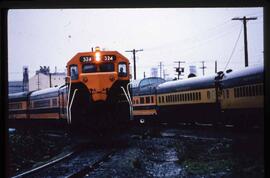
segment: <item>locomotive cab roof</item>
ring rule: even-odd
[[[98,50],[98,51],[82,52],[77,53],[77,54],[70,59],[67,64],[68,66],[74,64],[74,63],[79,64],[81,63],[80,58],[80,57],[87,56],[95,56],[96,53],[99,53],[99,55],[111,55],[116,56],[117,60],[120,62],[125,62],[129,63],[128,59],[120,53],[117,51],[104,51]],[[93,62],[96,63],[96,62],[97,61]]]

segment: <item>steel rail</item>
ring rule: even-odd
[[[12,177],[10,178],[17,178],[25,176],[30,176],[30,175],[42,170],[43,169],[50,167],[53,165],[62,161],[65,159],[66,159],[74,155],[75,151],[73,151],[65,155],[60,158],[54,160],[50,162],[35,168],[20,174]]]
[[[113,150],[105,154],[98,160],[92,164],[83,168],[79,171],[75,173],[65,177],[66,178],[72,178],[83,177],[87,174],[93,171],[97,168],[104,162],[112,156],[112,155],[117,151]]]

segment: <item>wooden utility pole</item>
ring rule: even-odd
[[[39,73],[41,72],[38,72],[38,81],[37,82],[38,86],[38,90],[40,90],[40,82]]]
[[[175,67],[178,77],[178,81],[180,78],[181,73],[185,72],[184,71],[184,69],[185,68],[181,67],[180,66],[181,63],[185,63],[185,61],[175,61],[175,63],[178,63],[178,67]]]
[[[215,61],[215,73],[217,73],[217,61]]]
[[[166,74],[164,69],[163,71],[163,77],[165,81]]]
[[[134,80],[136,80],[136,55],[135,57],[136,52],[143,51],[143,49],[138,50],[134,49],[132,50],[127,50],[124,52],[132,52],[133,53],[133,57],[134,69]]]
[[[49,73],[49,81],[50,89],[52,86],[51,75],[53,74]]]
[[[163,69],[163,77],[165,81],[166,79],[166,77],[170,75],[165,72],[167,71]]]
[[[246,16],[242,17],[244,18],[241,18],[237,17],[231,19],[233,20],[239,20],[243,21],[244,29],[244,47],[245,51],[244,49],[245,55],[245,67],[249,66],[248,65],[248,50],[247,35],[247,31],[246,22],[249,20],[257,20],[257,17],[254,17],[246,18]]]
[[[202,63],[202,67],[199,68],[203,70],[203,77],[205,75],[205,71],[204,73],[206,66],[204,66],[205,61],[201,61]]]
[[[160,78],[162,78],[162,69],[163,65],[161,61],[159,65],[158,65],[160,69]]]

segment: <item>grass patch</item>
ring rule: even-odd
[[[176,144],[176,148],[178,157],[178,162],[184,168],[188,175],[207,175],[212,174],[219,173],[223,172],[232,177],[257,177],[255,178],[263,177],[264,173],[263,158],[263,154],[259,150],[261,149],[254,149],[251,155],[250,150],[244,149],[243,145],[248,147],[251,144],[254,148],[254,143],[245,144],[240,143],[236,142],[230,142],[219,140],[213,141],[197,140],[193,140],[187,139],[180,142]]]
[[[218,160],[214,161],[200,160],[199,161],[195,160],[188,160],[184,161],[182,165],[183,165],[186,170],[188,174],[197,175],[202,175],[215,173],[222,172],[227,172],[231,170],[233,166],[233,161],[230,159],[226,159],[228,160]]]

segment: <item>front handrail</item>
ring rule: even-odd
[[[69,114],[69,102],[71,87],[71,77],[69,76],[65,76],[68,78],[69,78],[70,83],[69,81],[69,83],[68,96],[66,109],[67,111],[67,121],[69,125],[71,122],[71,120]]]
[[[129,86],[131,83],[130,81],[127,85],[127,90],[129,99],[131,102],[132,104],[131,96],[129,90]]]
[[[129,98],[124,88],[124,87],[121,86],[121,88],[123,91],[129,104],[130,108],[130,119],[133,120],[133,108],[131,99]]]
[[[71,124],[71,118],[72,120],[71,115],[71,108],[73,104],[73,101],[75,97],[76,93],[78,89],[75,89],[73,93],[70,105],[69,110],[69,115],[70,121],[69,119],[69,124]]]

